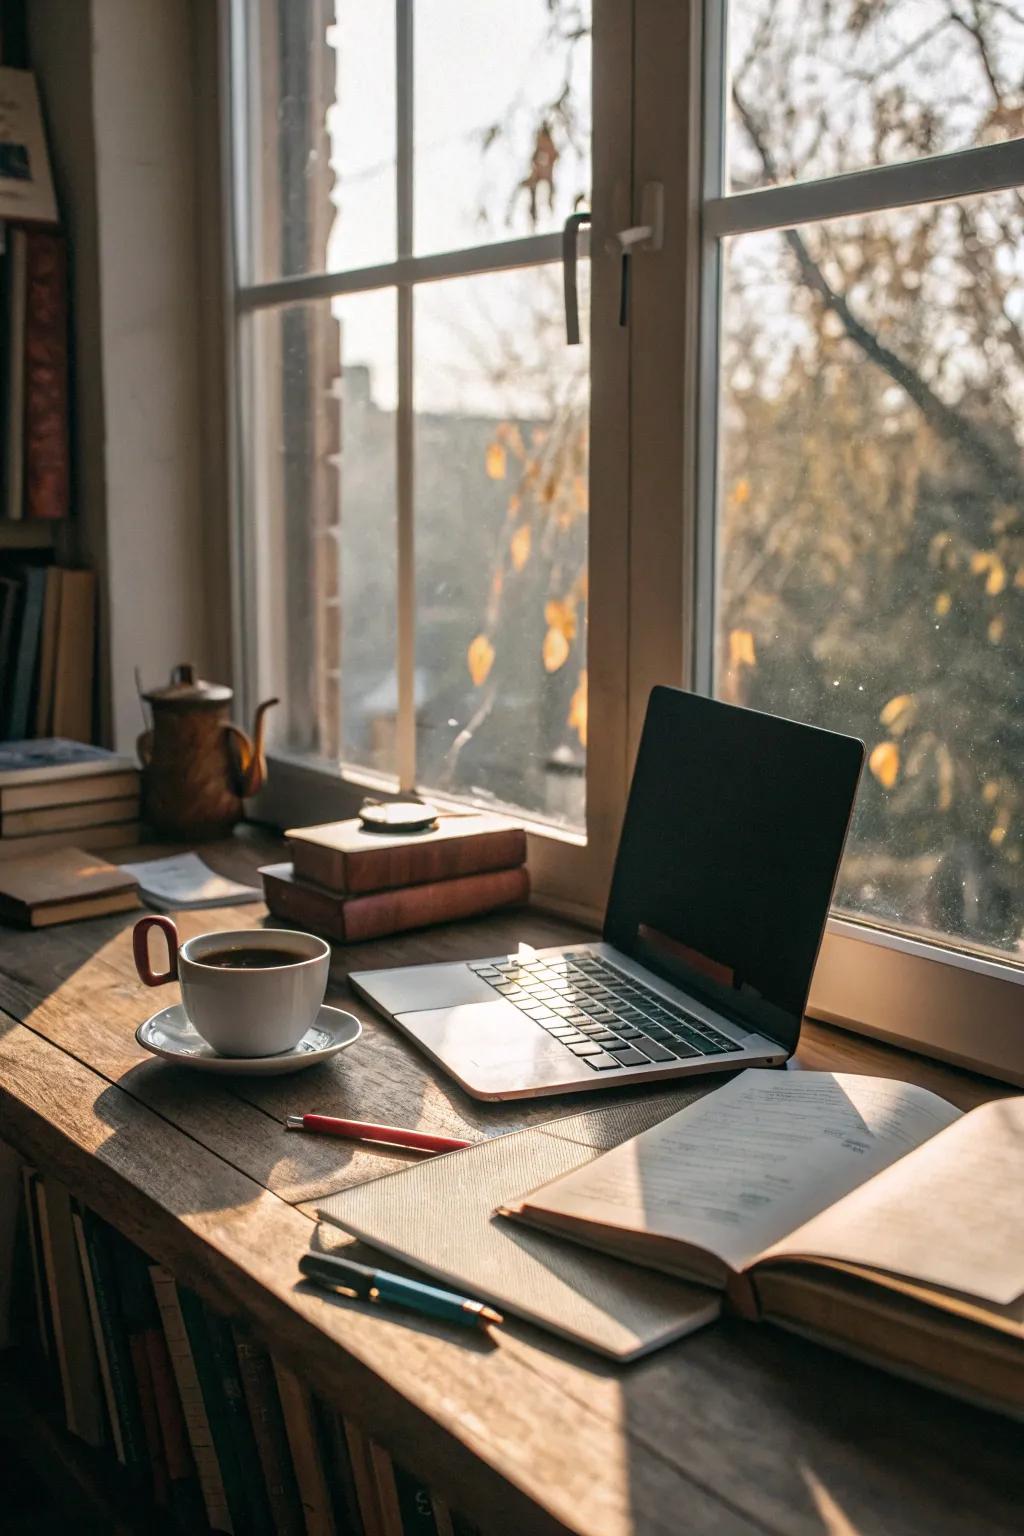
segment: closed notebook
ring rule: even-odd
[[[553,1121],[539,1128],[503,1135],[342,1191],[319,1202],[318,1216],[465,1293],[486,1301],[613,1358],[629,1360],[696,1329],[719,1315],[720,1299],[713,1291],[652,1273],[507,1222],[494,1209],[523,1190],[588,1163],[605,1151],[662,1119],[708,1090],[704,1084]]]
[[[0,861],[0,919],[39,928],[63,921],[132,909],[139,905],[137,881],[122,870],[79,848],[71,847],[23,858]]]
[[[345,897],[296,879],[289,864],[261,868],[267,905],[275,916],[310,928],[340,942],[360,942],[380,936],[444,922],[459,920],[525,901],[529,894],[529,878],[524,866]]]
[[[524,829],[494,814],[441,814],[436,829],[397,836],[368,830],[356,819],[288,830],[296,878],[314,882],[339,894],[353,895],[437,881],[514,867],[526,861],[526,843]]]

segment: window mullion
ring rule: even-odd
[[[708,187],[703,212],[704,232],[718,238],[738,234],[794,227],[803,224],[934,202],[958,200],[983,193],[1009,189],[1024,183],[1024,141],[1013,140],[895,164],[872,167],[848,174],[723,196]]]
[[[413,286],[408,280],[397,285],[398,398],[396,419],[397,499],[397,715],[396,759],[400,788],[404,791],[414,790],[416,779],[415,699],[415,581],[413,429]],[[397,253],[400,260],[411,255],[413,235],[413,0],[396,0],[397,123],[396,128],[397,207]]]

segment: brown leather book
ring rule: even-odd
[[[340,942],[358,942],[419,927],[462,919],[526,900],[529,894],[529,878],[524,866],[414,885],[347,898],[299,881],[289,863],[264,867],[261,872],[267,906],[274,915],[318,932]]]
[[[422,884],[492,871],[510,869],[525,863],[526,842],[524,829],[492,814],[442,814],[435,830],[396,836],[366,830],[358,819],[288,830],[296,878],[311,881],[339,894],[352,895]]]
[[[94,572],[82,570],[63,570],[61,574],[61,591],[58,616],[52,711],[52,729],[55,736],[91,743],[93,714],[93,672],[95,641],[95,604],[96,582]]]
[[[69,847],[24,858],[13,858],[0,863],[0,919],[40,927],[72,919],[131,909],[139,905],[137,880],[117,867],[78,848]]]
[[[68,403],[67,257],[64,236],[54,231],[27,230],[27,289],[24,346],[25,362],[24,385],[24,513],[29,518],[58,519],[68,516],[70,497],[70,465]]]

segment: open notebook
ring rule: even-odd
[[[1002,1099],[964,1113],[922,1088],[890,1080],[829,1073],[782,1073],[752,1069],[613,1150],[501,1207],[502,1214],[625,1260],[714,1287],[742,1314],[778,1322],[890,1367],[1013,1412],[1024,1413],[1024,1098]]]

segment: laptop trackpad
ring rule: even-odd
[[[397,1021],[435,1055],[454,1067],[460,1076],[467,1076],[467,1068],[477,1068],[473,1078],[487,1078],[496,1068],[504,1068],[504,1084],[509,1085],[508,1068],[521,1068],[524,1072],[548,1065],[556,1076],[564,1078],[573,1059],[563,1046],[503,999],[485,1003],[473,1003],[396,1015]]]

